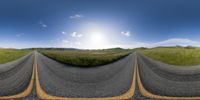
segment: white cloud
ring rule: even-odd
[[[71,16],[68,18],[73,19],[82,18],[84,16],[80,14],[76,14]]]
[[[124,43],[118,44],[120,43],[116,44],[113,44],[106,47],[109,48],[113,48],[117,47],[124,48],[132,48],[145,47],[149,45],[147,43],[139,42],[130,42],[128,43]]]
[[[62,31],[61,33],[64,35],[66,35],[66,32]]]
[[[48,25],[44,24],[41,20],[39,23],[42,27],[46,28],[47,26]]]
[[[24,35],[24,33],[20,33],[15,35],[17,36],[15,37],[20,37]]]
[[[116,44],[110,47],[115,47],[130,48],[135,48],[142,47],[146,47],[150,48],[160,46],[174,46],[178,45],[183,46],[193,46],[200,47],[200,42],[191,40],[190,39],[182,38],[170,38],[172,39],[168,39],[163,41],[153,42],[153,43],[137,42],[132,42],[121,44]]]
[[[190,45],[194,46],[198,46],[199,44],[199,42],[190,40],[191,39],[181,38],[173,38],[171,39],[165,40],[160,42],[154,43],[152,43],[152,46],[173,46],[177,45],[186,46]]]
[[[69,43],[69,41],[67,40],[62,40],[63,43]]]
[[[74,33],[71,33],[71,37],[79,38],[83,36],[83,35],[76,32],[72,32]]]
[[[74,41],[62,40],[62,44],[61,45],[62,47],[73,48],[79,48],[79,47],[81,44],[82,43],[78,41]]]
[[[92,46],[87,43],[89,42],[84,41],[66,40],[62,40],[62,45],[60,46],[65,47],[75,48],[88,49],[95,49],[100,48],[98,49],[109,48],[113,48],[117,47],[126,48],[131,48],[146,47],[150,48],[160,46],[174,46],[178,45],[183,46],[193,46],[200,47],[200,42],[191,40],[186,38],[171,38],[166,40],[155,42],[154,42],[151,43],[147,42],[132,41],[131,43],[131,41],[127,42],[117,42],[119,43],[114,42],[106,44],[105,44],[101,47],[97,45],[97,46],[93,48]]]
[[[190,39],[182,38],[173,38],[169,39],[162,41],[152,43],[138,42],[132,43],[132,48],[141,47],[149,47],[150,48],[160,46],[174,46],[178,45],[183,46],[195,46],[200,47],[200,42],[191,40]],[[131,45],[128,46],[131,47]]]
[[[131,35],[130,32],[131,31],[125,31],[127,32],[123,31],[122,30],[121,34],[127,37],[129,37]]]
[[[81,43],[80,42],[76,42],[73,44],[77,45],[81,45]]]

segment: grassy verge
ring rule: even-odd
[[[148,49],[140,50],[140,52],[141,52],[145,55],[150,57],[156,60],[159,60],[165,63],[176,65],[185,66],[197,65],[200,64],[200,48],[184,47],[160,47],[162,48],[158,48]]]
[[[31,51],[27,50],[23,50],[11,49],[0,49],[0,64],[6,63],[17,59],[29,53]]]
[[[97,66],[107,64],[115,61],[128,55],[131,52],[128,50],[114,50],[110,49],[110,50],[78,50],[45,50],[39,51],[43,54],[51,58],[63,63],[76,66],[87,67]]]

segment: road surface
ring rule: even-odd
[[[32,74],[33,64],[33,54],[29,54],[15,61],[0,65],[0,97],[5,96],[12,96],[21,93],[26,90],[30,82]]]
[[[38,76],[39,83],[41,87],[48,95],[67,98],[102,98],[117,97],[126,94],[134,96],[129,100],[151,100],[142,96],[137,86],[134,82],[136,82],[136,77],[134,81],[134,76],[136,73],[135,67],[136,55],[135,53],[113,63],[102,66],[95,67],[91,68],[84,68],[66,65],[58,62],[40,54],[41,53],[34,52],[21,58],[15,61],[5,64],[0,65],[0,99],[6,99],[3,97],[14,99],[19,98],[16,100],[39,100],[38,90],[38,86],[36,80],[36,76]],[[18,95],[26,91],[27,87],[31,87],[31,92],[27,95]],[[33,68],[36,70],[35,75],[32,74]],[[32,79],[33,83],[32,87],[30,84]],[[134,93],[134,95],[130,93]],[[111,99],[114,100],[116,99]]]
[[[200,95],[200,66],[183,67],[170,65],[162,63],[158,61],[152,59],[141,54],[138,54],[138,63],[139,67],[138,67],[140,75],[140,78],[145,89],[151,93],[156,95],[174,97],[199,97]]]
[[[134,54],[132,54],[120,60],[113,63],[102,66],[95,67],[89,68],[84,68],[71,66],[64,64],[62,64],[45,56],[44,56],[39,53],[36,54],[38,65],[38,71],[40,84],[42,88],[46,93],[50,95],[62,97],[77,98],[97,98],[109,97],[118,96],[123,94],[127,92],[130,88],[132,84],[134,68],[134,63],[135,59]]]

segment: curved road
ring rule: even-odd
[[[134,71],[135,58],[136,54],[132,54],[116,62],[102,66],[100,66],[93,68],[83,68],[65,65],[53,60],[38,53],[35,53],[37,58],[38,64],[38,70],[40,83],[43,90],[48,94],[54,96],[72,98],[96,98],[112,97],[121,95],[125,93],[130,89],[132,82]],[[180,68],[181,67],[165,64],[160,62],[152,59],[141,54],[137,54],[138,60],[138,66],[140,78],[145,89],[154,95],[174,97],[196,97],[200,96],[200,66],[195,66]],[[18,94],[22,92],[26,89],[29,84],[31,79],[32,73],[33,60],[34,54],[30,54],[15,61],[5,64],[0,64],[0,96],[10,96]],[[134,96],[132,99],[138,100],[146,98],[141,96],[137,89]],[[33,99],[31,96],[26,99]],[[31,94],[35,95],[35,91]]]
[[[62,97],[81,98],[86,98],[105,97],[109,97],[118,96],[123,94],[127,92],[130,88],[132,84],[134,68],[134,63],[135,59],[134,54],[132,54],[120,60],[113,63],[102,66],[100,66],[93,68],[85,68],[75,67],[63,64],[60,63],[47,57],[42,55],[38,52],[36,55],[38,63],[38,67],[39,79],[42,89],[48,94],[50,95]]]
[[[4,64],[0,64],[0,97],[3,96],[10,96],[18,94],[24,91],[28,86],[30,82],[32,74],[33,64],[33,58],[34,54],[29,54],[15,61],[8,63]]]
[[[200,66],[185,67],[175,66],[162,63],[158,61],[152,59],[141,54],[138,54],[138,67],[140,75],[140,78],[145,89],[151,93],[155,94],[156,95],[166,96],[177,97],[195,97],[200,96]]]

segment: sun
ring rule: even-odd
[[[98,31],[99,32],[92,32],[89,39],[90,39],[89,42],[90,40],[91,47],[95,49],[100,48],[102,48],[106,45],[107,41],[107,40],[104,34],[103,33]]]
[[[98,32],[96,32],[90,35],[92,36],[89,38],[91,38],[91,42],[98,45],[99,44],[100,44],[104,41],[104,37],[102,33]]]
[[[96,22],[87,22],[89,23],[85,23],[81,26],[80,30],[84,35],[84,37],[78,40],[82,42],[82,47],[88,49],[99,49],[110,48],[112,44],[111,43],[113,40],[113,35],[111,39],[112,30],[111,32],[112,28],[110,27],[104,27],[107,25],[99,24]]]

